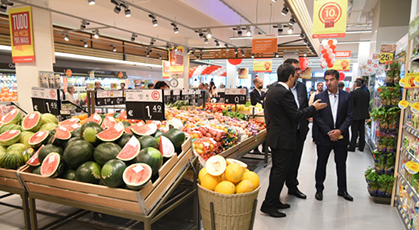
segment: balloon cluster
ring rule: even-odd
[[[211,75],[222,76],[226,76],[226,69],[225,67],[210,65],[199,65],[201,66],[194,67],[189,69],[189,78],[204,75]]]
[[[337,40],[335,39],[330,39],[328,40],[324,39],[323,41],[322,39],[321,61],[321,65],[320,63],[321,68],[325,68],[327,67],[332,68],[334,63],[335,63],[336,48]]]

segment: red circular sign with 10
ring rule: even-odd
[[[342,9],[339,4],[338,4],[334,2],[330,2],[325,4],[320,8],[319,13],[319,15],[318,15],[321,22],[324,23],[327,21],[332,21],[335,23],[339,21],[342,15]]]

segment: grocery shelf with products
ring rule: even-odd
[[[0,73],[1,74],[0,81],[0,101],[3,102],[8,102],[12,101],[14,102],[18,101],[17,82],[15,73]]]

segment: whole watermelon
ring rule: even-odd
[[[101,142],[97,137],[96,139],[96,134],[97,134],[103,131],[103,128],[98,124],[94,122],[87,122],[81,126],[80,129],[80,136],[83,137],[83,138],[94,146],[96,146],[100,144]]]
[[[44,124],[40,127],[38,131],[50,131],[58,127],[59,126],[55,123],[46,123]]]
[[[24,144],[20,143],[16,143],[14,144],[13,144],[8,147],[7,146],[6,152],[12,151],[16,151],[20,153],[21,153],[27,149],[27,148]]]
[[[142,149],[135,160],[135,163],[144,163],[148,165],[152,168],[152,171],[153,175],[156,175],[161,167],[163,163],[163,159],[162,155],[158,149],[152,147],[148,147],[143,149]]]
[[[32,173],[36,174],[41,175],[41,166],[39,166],[35,168],[32,172]]]
[[[121,150],[121,147],[118,145],[114,143],[110,142],[106,142],[106,143],[99,144],[95,149],[94,152],[93,157],[94,155],[94,161],[98,163],[101,167],[102,166],[108,161],[112,159],[115,159],[118,154]]]
[[[133,136],[130,134],[124,133],[116,142],[122,149],[130,139]]]
[[[186,138],[186,137],[183,131],[179,129],[175,128],[172,128],[164,134],[163,135],[169,139],[173,144],[176,150],[176,153],[181,153],[181,147],[184,142]]]
[[[6,152],[6,148],[1,145],[0,146],[0,167],[2,167],[2,158]]]
[[[60,147],[56,146],[52,144],[46,144],[40,151],[39,149],[38,156],[39,162],[42,163],[46,156],[51,153],[53,152],[57,152],[58,153],[62,156],[63,156],[63,149]]]
[[[75,177],[77,181],[79,181],[89,183],[98,184],[100,180],[101,176],[100,175],[101,171],[101,167],[95,162],[91,161],[88,161],[79,166],[76,171]]]
[[[73,137],[80,137],[80,127],[75,129],[71,132],[72,136]]]
[[[63,156],[64,160],[70,168],[76,168],[85,162],[91,160],[93,155],[93,147],[91,144],[84,140],[76,140],[67,146],[67,147],[64,151]]]
[[[147,136],[142,136],[139,138],[138,139],[140,143],[142,149],[149,147],[158,148],[158,144],[156,140],[153,136],[151,136],[145,135]]]
[[[75,141],[80,140],[84,140],[82,138],[78,137],[73,137],[69,139],[65,144],[63,149],[67,148],[68,146],[69,145]]]
[[[23,131],[21,134],[20,139],[20,143],[24,144],[27,148],[31,147],[31,145],[29,145],[29,140],[32,136],[33,134],[34,136],[34,133],[29,131]]]
[[[13,151],[8,151],[3,155],[2,160],[2,167],[8,169],[16,169],[21,166],[25,164],[24,159],[21,153],[22,152],[18,152],[15,150],[11,150]]]
[[[125,163],[123,161],[116,159],[112,159],[104,164],[101,171],[101,177],[104,184],[110,187],[116,188],[122,186],[124,183],[122,177],[124,171],[126,167]]]
[[[3,125],[0,129],[0,134],[1,134],[8,131],[12,130],[16,130],[23,131],[22,127],[20,125],[14,124],[10,124],[6,125]]]
[[[57,124],[58,126],[58,120],[55,115],[47,113],[43,113],[45,114],[42,114],[41,118],[41,122],[44,124],[51,123]]]
[[[63,178],[64,179],[71,180],[75,180],[76,175],[76,171],[73,169],[69,169],[64,173]]]

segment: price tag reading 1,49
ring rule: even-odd
[[[228,104],[246,104],[247,100],[247,89],[245,88],[234,89],[230,88],[226,88],[225,91],[225,103]]]
[[[164,95],[163,90],[151,89],[143,89],[139,90],[125,90],[126,96],[126,104],[127,118],[130,119],[157,120],[165,120],[164,99]]]
[[[33,109],[34,111],[38,111],[42,113],[50,113],[57,116],[60,115],[60,111],[59,92],[57,89],[44,88],[36,87],[32,87],[32,99]]]

